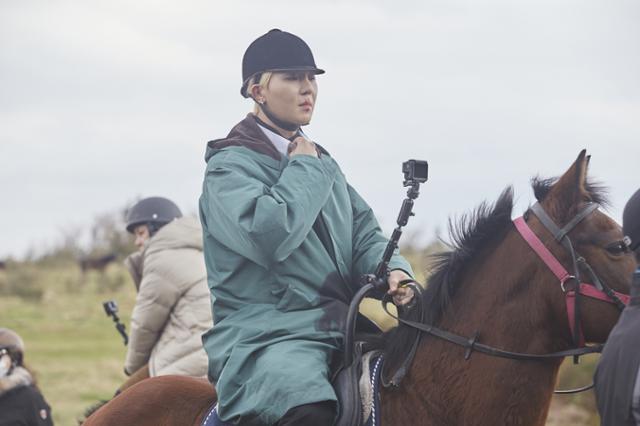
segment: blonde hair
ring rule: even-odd
[[[273,73],[274,72],[268,71],[260,74],[257,74],[251,78],[247,86],[246,93],[252,98],[252,90],[255,85],[265,90],[268,86]],[[254,100],[254,114],[257,114],[259,111],[259,104]]]

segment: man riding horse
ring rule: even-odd
[[[295,35],[275,29],[254,40],[243,56],[241,95],[255,102],[255,110],[234,127],[227,137],[209,142],[205,156],[207,164],[200,204],[200,215],[204,231],[204,252],[212,298],[215,327],[204,335],[203,342],[209,357],[209,379],[215,383],[218,394],[218,412],[221,420],[244,425],[330,425],[336,414],[336,395],[330,382],[333,363],[342,348],[344,321],[360,275],[374,271],[384,252],[387,242],[370,207],[349,184],[336,162],[323,147],[313,142],[301,128],[311,122],[318,91],[316,76],[325,72],[318,68],[308,44]],[[409,303],[414,292],[398,283],[411,278],[412,268],[396,251],[390,262],[389,292],[398,304]]]
[[[138,292],[131,320],[131,330],[125,363],[125,373],[131,377],[120,387],[119,392],[145,378],[173,374],[201,377],[206,376],[207,358],[202,348],[200,337],[202,333],[210,328],[212,323],[208,292],[205,280],[206,273],[202,255],[201,228],[196,218],[182,216],[180,209],[170,200],[160,197],[149,197],[139,201],[128,211],[126,229],[135,236],[134,242],[138,249],[125,260]]]

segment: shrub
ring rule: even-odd
[[[39,280],[38,274],[33,268],[27,267],[14,267],[7,270],[0,282],[0,294],[19,297],[25,300],[35,302],[39,302],[42,298],[44,294],[44,290]]]

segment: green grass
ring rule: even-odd
[[[26,362],[35,373],[42,391],[53,410],[53,417],[56,425],[75,425],[85,408],[100,399],[108,399],[126,378],[122,371],[126,349],[110,318],[105,315],[102,305],[104,300],[117,299],[120,309],[121,319],[127,326],[135,298],[135,290],[132,282],[122,279],[126,271],[120,266],[110,266],[103,276],[91,272],[83,278],[74,267],[66,265],[56,268],[41,268],[37,272],[38,285],[44,290],[41,299],[30,300],[14,296],[0,295],[0,326],[14,329],[24,338],[26,346]],[[11,271],[7,271],[8,279],[12,278]]]

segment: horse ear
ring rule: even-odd
[[[582,202],[589,199],[589,194],[586,183],[588,167],[590,156],[586,156],[586,150],[582,150],[573,164],[558,180],[550,189],[548,199],[550,214],[562,222],[565,216],[572,217]]]

